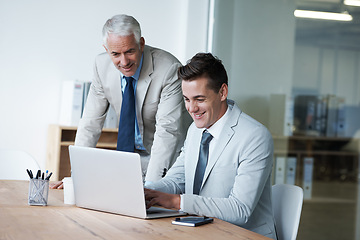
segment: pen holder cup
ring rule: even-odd
[[[49,187],[49,180],[35,179],[30,179],[29,185],[28,204],[30,205],[47,206]]]

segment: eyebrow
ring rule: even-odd
[[[127,50],[123,52],[125,53],[128,53],[135,50],[135,48],[131,48]],[[111,54],[121,54],[118,52],[112,51]]]
[[[206,96],[202,95],[197,95],[193,97],[193,99],[204,98],[206,98]],[[184,98],[189,98],[187,96],[183,95]]]

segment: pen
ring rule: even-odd
[[[52,174],[52,171],[46,178],[45,180],[49,180]]]
[[[31,172],[31,169],[30,172],[27,168],[26,170],[31,180],[33,177],[33,176]]]
[[[39,179],[41,176],[41,170],[39,170],[38,169],[37,174],[35,179]]]
[[[44,180],[44,171],[42,174],[42,180]]]

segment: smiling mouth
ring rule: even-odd
[[[131,69],[133,65],[134,64],[129,64],[131,65],[123,66],[120,65],[120,67],[126,71],[132,70]]]
[[[204,111],[203,113],[193,114],[194,118],[197,119],[201,118],[205,113]]]

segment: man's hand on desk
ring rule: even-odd
[[[175,209],[179,210],[180,208],[180,195],[176,194],[170,194],[145,188],[145,197],[147,204],[146,208],[149,208],[154,205],[158,205],[164,207],[164,208]]]
[[[53,182],[49,184],[49,188],[52,189],[63,189],[63,182],[61,181],[55,181],[57,182]]]

